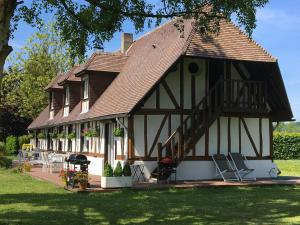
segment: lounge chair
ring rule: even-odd
[[[221,176],[224,181],[239,181],[238,171],[235,169],[233,169],[227,158],[224,154],[216,154],[212,156],[212,157],[216,167],[216,177]]]
[[[48,172],[49,170],[51,174],[53,169],[54,164],[49,160],[48,153],[46,152],[41,152],[41,159],[43,167],[42,168],[43,172]]]
[[[239,153],[229,153],[230,157],[232,160],[233,167],[238,171],[238,175],[239,175],[241,181],[247,181],[251,180],[255,181],[256,179],[255,173],[254,169],[249,169],[245,163],[246,157],[243,157],[243,155]],[[251,178],[245,176],[250,175],[251,173]]]

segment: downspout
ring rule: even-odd
[[[128,127],[127,127],[120,121],[118,117],[116,117],[116,122],[125,130],[124,135],[125,133],[124,140],[124,146],[126,146],[124,150],[124,154],[125,158],[124,157],[124,162],[126,165],[128,158]]]

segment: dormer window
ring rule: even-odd
[[[49,118],[50,120],[54,118],[54,93],[52,92],[50,92],[50,104],[49,109],[50,107]]]
[[[88,77],[84,77],[82,80],[83,84],[82,82],[82,113],[88,112],[89,108],[89,84]]]
[[[87,77],[83,79],[83,100],[88,99],[89,95],[88,94],[88,89],[89,87],[88,82],[88,78]]]
[[[65,100],[64,103],[65,101],[65,106],[68,106],[69,104],[70,93],[69,92],[69,86],[66,86],[65,88],[65,92],[64,97],[65,95]]]
[[[64,90],[64,104],[63,115],[64,117],[69,115],[69,101],[70,95],[69,90],[69,86],[66,86]]]

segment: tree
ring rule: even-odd
[[[179,18],[177,25],[179,31],[183,29],[180,18],[194,18],[198,27],[199,32],[204,34],[218,31],[220,19],[230,20],[233,14],[237,21],[238,25],[245,28],[246,32],[250,35],[255,26],[256,19],[256,9],[265,5],[269,0],[162,0],[156,5],[146,0],[83,0],[79,1],[65,0],[38,0],[34,1],[30,4],[20,0],[0,0],[0,76],[1,76],[5,59],[12,50],[11,46],[8,45],[9,38],[12,37],[13,32],[17,27],[17,23],[21,19],[34,26],[42,27],[41,16],[44,12],[52,13],[57,21],[56,26],[64,41],[68,42],[72,50],[72,55],[83,56],[87,47],[96,47],[101,48],[104,42],[111,39],[114,33],[122,29],[122,24],[127,20],[131,21],[134,25],[137,32],[142,30],[147,23],[149,27],[154,22],[157,26],[164,19]]]
[[[48,96],[44,91],[44,89],[57,73],[63,72],[72,66],[74,62],[70,56],[68,48],[61,41],[55,30],[52,26],[46,26],[46,28],[30,37],[25,47],[19,52],[9,57],[12,64],[2,80],[2,87],[0,93],[0,110],[4,108],[7,109],[16,116],[27,120],[31,120],[37,116],[45,107],[48,101]]]

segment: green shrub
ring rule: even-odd
[[[76,134],[73,132],[72,132],[68,134],[67,138],[70,140],[72,140],[76,138]]]
[[[18,153],[17,152],[18,148],[18,144],[17,137],[10,135],[12,136],[8,136],[6,139],[6,153],[10,155]]]
[[[279,133],[275,132],[274,134],[273,141],[273,153],[274,159],[280,159],[284,160],[293,159],[300,159],[300,133]]]
[[[119,177],[123,175],[123,172],[122,167],[120,162],[119,160],[113,173],[113,174],[115,177]]]
[[[0,168],[5,168],[7,169],[12,167],[12,160],[4,156],[0,156]]]
[[[124,129],[122,128],[116,128],[115,130],[114,128],[113,135],[116,137],[124,137]]]
[[[44,132],[40,132],[39,134],[38,132],[37,138],[40,139],[45,139],[46,137]]]
[[[0,142],[0,156],[5,154],[6,151],[4,150],[6,150],[5,145],[5,143],[4,142]]]
[[[21,135],[23,136],[19,136],[18,139],[19,146],[22,148],[23,144],[29,144],[30,142],[30,135]]]
[[[104,175],[102,176],[107,177],[112,177],[113,175],[113,170],[111,166],[108,162],[106,162],[104,168]]]
[[[127,162],[124,166],[123,171],[123,175],[126,176],[131,176],[131,169],[129,164]]]

